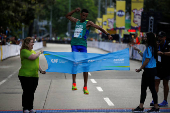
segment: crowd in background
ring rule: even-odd
[[[146,44],[146,39],[147,41],[146,35],[140,36],[139,36],[136,34],[131,36],[131,41],[130,42],[132,45],[137,44]]]
[[[11,33],[10,29],[7,27],[7,28],[5,31],[4,29],[1,25],[0,30],[0,45],[11,45],[9,44],[20,45],[21,46],[23,41],[24,40],[16,37],[18,36],[12,36]],[[32,37],[35,43],[36,42],[41,42],[42,40],[42,39],[38,37],[36,35]]]
[[[22,41],[22,40],[19,39],[15,36],[11,36],[10,33],[11,32],[9,28],[7,27],[6,31],[1,25],[0,30],[0,45],[8,45],[13,44],[20,45]]]

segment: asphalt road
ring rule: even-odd
[[[88,85],[89,95],[85,95],[83,92],[83,77],[82,73],[78,74],[76,79],[78,91],[71,91],[72,85],[72,74],[56,73],[46,73],[45,75],[39,74],[39,84],[36,91],[35,95],[34,106],[35,109],[45,110],[58,109],[66,110],[73,109],[83,109],[87,110],[92,109],[98,110],[105,109],[129,109],[134,108],[138,106],[140,101],[140,90],[141,78],[142,72],[138,73],[135,72],[135,69],[140,67],[142,62],[133,60],[130,60],[130,71],[116,71],[112,70],[91,72],[89,74]],[[21,99],[22,95],[22,91],[20,83],[18,77],[18,72],[21,65],[20,59],[19,55],[14,57],[8,58],[0,62],[0,112],[3,110],[11,111],[12,110],[22,110]],[[41,49],[45,51],[62,52],[71,52],[70,45],[64,44],[47,44],[47,47]],[[146,108],[150,108],[149,104],[152,100],[152,96],[148,87],[147,96],[144,107]],[[103,54],[108,53],[100,49],[88,47],[88,53],[99,53]],[[41,67],[45,70],[48,68],[46,60],[43,54],[40,57],[40,63]],[[159,103],[163,101],[163,88],[161,82],[160,89],[158,95],[158,101]],[[166,107],[162,109],[169,109],[170,107]],[[170,98],[168,98],[168,102],[170,103]]]

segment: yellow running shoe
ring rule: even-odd
[[[88,95],[89,94],[89,90],[88,92],[87,87],[83,87],[84,94]]]
[[[72,88],[72,90],[77,90],[76,83],[73,83]]]

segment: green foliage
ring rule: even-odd
[[[69,11],[69,0],[0,0],[1,7],[0,8],[0,24],[4,29],[5,31],[7,27],[16,31],[17,31],[22,28],[22,23],[24,23],[25,27],[31,26],[30,25],[30,23],[33,22],[34,18],[38,18],[39,16],[39,21],[44,20],[50,20],[50,15],[51,9],[52,7],[52,27],[53,33],[56,33],[57,35],[64,34],[68,31],[68,24],[69,20],[65,18],[65,16]],[[144,0],[144,11],[149,11],[149,9],[154,9],[154,11],[158,11],[162,13],[162,21],[169,22],[170,24],[170,0]],[[98,0],[71,0],[71,11],[78,7],[82,9],[84,8],[89,10],[89,14],[87,19],[94,22],[96,21],[98,14]],[[131,0],[126,0],[126,12],[130,12],[128,13],[131,14]],[[100,11],[101,16],[106,13],[105,12],[105,0],[101,0],[101,13]],[[72,16],[78,19],[80,19],[80,12],[78,13],[74,13]],[[76,24],[72,23],[72,28],[70,29],[74,29],[75,25]],[[107,4],[109,7],[110,3],[110,0],[107,0]],[[113,3],[116,4],[116,0],[112,0]],[[45,28],[49,29],[49,26],[45,26]]]
[[[170,23],[170,6],[169,8],[170,4],[170,0],[145,0],[144,7],[144,11],[150,11],[148,10],[152,9],[156,12],[161,12],[162,14],[162,21]]]
[[[50,20],[50,12],[52,6],[52,25],[53,23],[52,30],[53,28],[53,33],[56,33],[57,35],[64,34],[67,32],[68,28],[68,24],[69,20],[65,18],[65,16],[69,11],[69,0],[55,0],[55,4],[54,4],[50,6],[44,6],[43,10],[40,11],[44,12],[43,15],[40,16],[41,20],[43,18],[49,20]],[[97,6],[95,6],[94,1],[95,0],[71,0],[71,11],[78,7],[82,8],[81,9],[85,8],[89,10],[89,14],[87,19],[91,21],[95,22],[95,21],[97,17],[98,9],[97,11]],[[78,19],[80,19],[80,12],[78,13],[74,13],[72,16]],[[74,29],[75,25],[76,24],[72,23],[72,29]]]
[[[43,3],[48,1],[46,0],[21,0],[23,1],[19,0],[0,0],[1,7],[0,8],[0,26],[2,26],[5,31],[8,26],[11,29],[15,29],[13,30],[17,31],[22,28],[22,23],[23,23],[27,26],[31,25],[30,24],[34,19],[36,14],[37,6],[38,5],[42,4]],[[53,0],[48,0],[49,4],[50,2],[51,1],[55,1]],[[16,34],[12,34],[15,32],[11,32],[13,33],[10,35],[14,35]]]

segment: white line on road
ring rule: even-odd
[[[103,91],[101,87],[95,87],[99,90],[98,91],[102,92]]]
[[[94,79],[90,79],[92,83],[97,83]]]
[[[88,75],[91,76],[91,74],[92,73],[88,72]]]
[[[107,102],[107,104],[110,106],[114,106],[114,105],[107,96],[106,98],[103,99]]]
[[[0,84],[1,85],[4,83],[10,78],[17,72],[19,72],[17,71],[21,68],[18,69],[7,77],[7,78],[1,81]]]

